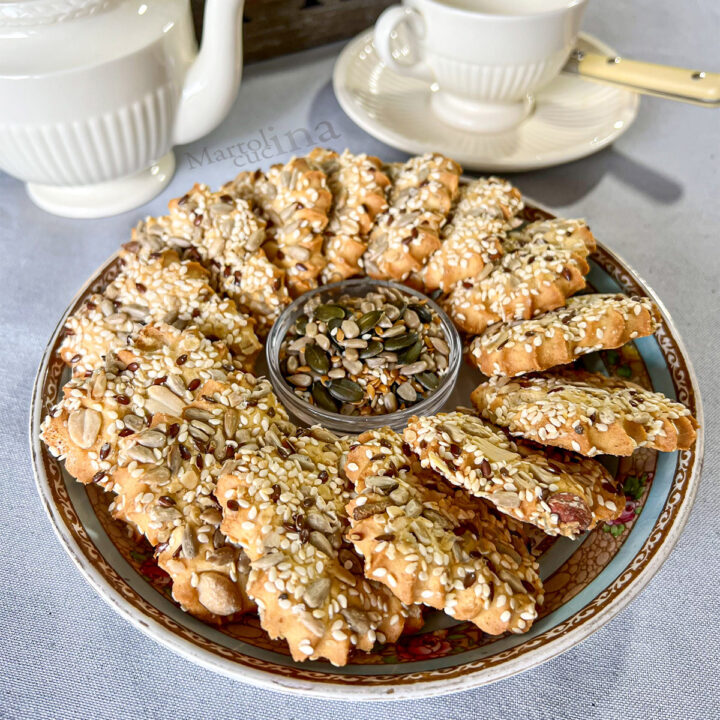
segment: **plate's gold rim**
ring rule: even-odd
[[[66,318],[95,286],[104,281],[120,257],[116,251],[88,280],[69,305],[59,322],[46,348],[34,383],[29,427],[31,455],[37,488],[56,535],[82,574],[103,599],[132,624],[165,646],[190,660],[227,676],[278,691],[338,699],[349,695],[356,699],[391,699],[417,698],[460,691],[494,682],[540,664],[576,645],[618,613],[639,594],[671,552],[688,518],[699,482],[704,448],[703,410],[697,380],[685,347],[667,309],[650,287],[633,268],[615,253],[598,243],[598,252],[592,257],[605,271],[621,269],[623,283],[652,298],[662,312],[663,322],[658,337],[662,350],[681,400],[690,405],[701,427],[693,450],[679,452],[672,489],[658,518],[642,547],[618,577],[591,602],[562,623],[518,646],[482,659],[441,669],[394,675],[343,675],[267,662],[219,646],[169,618],[144,600],[110,566],[86,534],[60,481],[54,493],[47,469],[48,454],[39,440],[39,426],[46,408],[49,390],[57,387],[61,377],[47,377],[51,358],[56,350]],[[528,205],[543,210],[539,205],[528,200]]]

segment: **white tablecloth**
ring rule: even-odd
[[[32,205],[20,183],[0,173],[0,641],[0,716],[12,718],[165,718],[215,717],[292,719],[387,718],[502,719],[599,718],[711,718],[719,714],[720,593],[720,452],[714,442],[719,427],[720,269],[720,112],[645,98],[637,122],[613,147],[580,162],[513,177],[524,193],[568,216],[586,216],[598,238],[637,268],[665,302],[681,331],[700,380],[706,416],[707,451],[704,476],[690,521],[670,559],[634,604],[580,646],[534,670],[483,689],[424,701],[381,704],[327,702],[277,695],[219,677],[168,652],[122,620],[85,583],[54,537],[34,488],[27,441],[28,412],[32,382],[41,354],[62,310],[93,270],[128,236],[129,228],[144,214],[161,214],[168,199],[181,194],[196,180],[216,185],[239,172],[232,159],[216,159],[215,151],[266,133],[312,135],[312,141],[396,159],[404,157],[362,133],[340,110],[329,82],[338,45],[248,67],[234,110],[221,127],[205,140],[177,150],[178,172],[167,190],[145,208],[100,221],[74,221],[49,216]],[[583,27],[629,56],[719,71],[720,5],[714,0],[678,3],[671,0],[607,0],[591,4]],[[201,168],[187,153],[199,159],[205,146],[210,151]],[[261,166],[288,158],[286,154],[259,162]]]

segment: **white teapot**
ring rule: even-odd
[[[234,102],[242,72],[242,0],[206,0],[202,46],[198,54],[188,0],[3,0],[0,4],[0,169],[25,181],[33,202],[51,212],[72,217],[98,217],[125,211],[147,202],[165,187],[174,173],[173,144],[187,143],[209,133],[221,122]]]

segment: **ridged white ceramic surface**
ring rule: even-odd
[[[366,31],[350,42],[342,52],[336,63],[333,80],[335,93],[342,108],[365,131],[392,146],[414,154],[435,151],[450,155],[468,169],[498,172],[529,170],[568,162],[593,153],[607,146],[629,128],[636,116],[640,98],[634,93],[582,80],[574,76],[560,74],[536,96],[534,110],[527,120],[514,129],[496,134],[479,134],[455,129],[441,122],[430,107],[434,90],[429,83],[392,72],[383,65],[373,47],[372,31]],[[615,56],[615,51],[589,35],[583,34],[578,42],[581,48]]]
[[[172,145],[172,123],[181,89],[170,83],[159,87],[134,101],[108,112],[74,121],[32,125],[22,124],[0,124],[0,155],[4,169],[11,174],[23,177],[31,182],[65,186],[95,184],[128,175],[150,165],[169,151]]]

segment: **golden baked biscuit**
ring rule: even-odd
[[[640,446],[667,452],[689,448],[695,443],[697,423],[688,408],[658,392],[649,391],[627,380],[579,370],[561,370],[514,379],[492,378],[475,389],[471,396],[472,402],[483,416],[509,430],[511,434],[524,437],[546,445],[558,446],[588,456],[603,454],[629,456]]]
[[[352,528],[348,537],[365,559],[365,576],[385,585],[406,604],[422,603],[443,611],[457,620],[469,620],[489,634],[527,631],[537,615],[537,607],[543,600],[542,584],[537,573],[537,564],[520,537],[485,503],[451,487],[437,475],[421,468],[419,462],[401,436],[388,428],[366,432],[348,455],[347,472],[358,494],[347,506]]]
[[[564,305],[567,298],[585,287],[585,276],[589,271],[587,257],[595,248],[594,238],[585,224],[576,220],[552,220],[533,223],[521,230],[511,233],[503,244],[505,254],[496,266],[489,265],[478,277],[458,283],[445,301],[445,308],[459,329],[470,335],[478,335],[494,322],[527,319],[538,314]]]
[[[498,428],[475,416],[462,412],[452,412],[434,416],[412,418],[404,432],[404,439],[420,457],[422,465],[439,473],[449,481],[475,495],[488,500],[501,511],[520,521],[536,525],[548,534],[574,537],[620,515],[625,505],[624,498],[609,472],[598,462],[575,455],[552,452],[513,442]]]
[[[515,376],[531,372],[543,371],[557,366],[571,363],[582,355],[601,350],[617,348],[635,339],[654,333],[658,325],[658,312],[649,298],[635,298],[620,294],[589,294],[570,298],[565,306],[527,320],[501,323],[492,326],[481,335],[473,339],[468,350],[468,359],[486,375]]]
[[[383,585],[364,579],[360,560],[344,537],[349,525],[344,505],[351,499],[350,486],[343,474],[344,456],[350,442],[319,428],[313,428],[301,435],[284,438],[278,447],[267,447],[255,452],[243,452],[225,467],[215,494],[223,509],[222,531],[234,542],[241,545],[251,560],[247,591],[257,604],[263,628],[274,638],[285,638],[295,661],[325,657],[334,665],[345,665],[353,648],[369,651],[377,640],[392,642],[401,634],[407,610]]]

